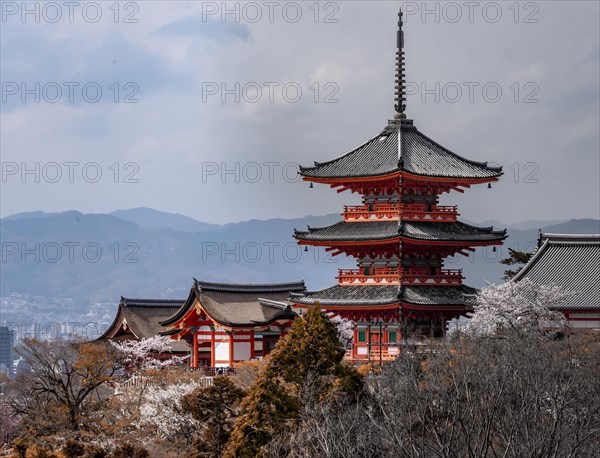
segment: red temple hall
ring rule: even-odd
[[[233,367],[237,362],[259,358],[265,356],[273,349],[280,338],[286,335],[297,315],[291,308],[291,304],[286,300],[291,293],[305,291],[304,282],[261,284],[227,284],[202,281],[194,279],[188,298],[181,307],[160,323],[166,329],[160,334],[167,335],[177,341],[185,341],[192,348],[190,363],[190,367]]]
[[[405,114],[406,104],[402,18],[400,11],[397,38],[395,116],[381,132],[350,152],[328,162],[316,162],[313,167],[301,167],[300,173],[306,182],[327,184],[339,192],[348,191],[362,194],[362,206],[345,206],[342,221],[326,227],[310,227],[305,231],[296,230],[294,235],[300,245],[322,246],[335,256],[343,254],[357,258],[357,269],[340,269],[335,285],[323,290],[291,294],[291,301],[301,308],[317,305],[333,315],[352,320],[354,324],[354,343],[350,358],[355,362],[392,358],[398,354],[401,341],[411,335],[442,335],[446,321],[471,310],[477,290],[464,284],[461,270],[444,268],[444,259],[458,253],[466,256],[477,247],[500,245],[506,237],[506,231],[496,231],[491,227],[476,227],[459,221],[457,207],[439,205],[440,194],[453,191],[462,192],[473,185],[487,183],[488,187],[502,175],[502,169],[463,158],[423,134]]]

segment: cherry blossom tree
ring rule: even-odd
[[[168,358],[164,359],[159,358],[158,355],[172,352],[171,343],[171,339],[167,336],[153,336],[153,337],[142,339],[138,341],[134,340],[129,340],[121,342],[110,341],[112,346],[125,355],[123,362],[129,369],[135,370],[141,372],[158,369],[179,364],[189,357],[187,356],[182,357],[173,355]]]
[[[192,440],[199,426],[199,422],[186,410],[182,406],[181,402],[183,397],[190,394],[199,386],[199,382],[192,380],[184,383],[172,383],[165,387],[153,386],[144,392],[143,401],[140,407],[138,419],[136,425],[141,431],[145,432],[144,436],[149,444],[154,440],[152,434],[171,444],[179,444],[187,449],[191,446]]]
[[[337,326],[338,337],[343,348],[348,349],[352,348],[354,332],[354,325],[352,321],[347,319],[341,319]]]
[[[562,329],[565,325],[565,319],[562,313],[554,310],[561,304],[574,294],[554,285],[539,285],[527,279],[517,282],[510,281],[499,285],[489,284],[477,294],[477,303],[468,323],[462,327],[465,331],[478,335],[493,334],[501,330],[542,332],[551,329]]]

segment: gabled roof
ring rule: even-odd
[[[105,333],[97,339],[100,340],[105,340],[114,338],[118,339],[121,334],[130,334],[139,339],[150,338],[158,335],[166,329],[159,323],[171,315],[183,305],[185,301],[181,300],[147,299],[134,299],[121,297],[116,317]],[[176,352],[184,352],[188,351],[187,345],[184,341],[171,343],[171,348]]]
[[[502,168],[489,166],[484,162],[471,161],[458,155],[427,137],[414,127],[411,120],[402,120],[402,122],[391,122],[382,132],[354,150],[328,162],[315,162],[315,167],[300,167],[301,175],[308,178],[344,178],[373,177],[391,174],[398,172],[406,172],[420,176],[469,179],[493,179],[502,175]]]
[[[475,304],[476,289],[465,285],[457,286],[418,286],[366,285],[337,285],[318,291],[311,291],[304,294],[291,294],[290,300],[300,305],[312,305],[318,302],[325,307],[344,306],[352,306],[358,308],[390,305],[404,303],[408,304],[434,306],[471,306]]]
[[[203,311],[215,322],[228,327],[246,327],[267,326],[276,320],[287,319],[293,320],[297,315],[291,310],[291,304],[286,300],[291,292],[299,293],[305,291],[304,281],[285,283],[257,284],[230,284],[206,282],[195,279],[187,300],[176,312],[160,323],[167,328],[174,326],[195,309],[196,304],[200,304]]]
[[[530,260],[514,278],[515,282],[527,277],[532,281],[539,284],[554,284],[568,291],[577,293],[558,307],[562,310],[585,310],[593,309],[600,310],[600,234],[586,234],[582,235],[541,233],[539,240],[539,248]]]
[[[494,231],[492,227],[481,228],[461,222],[413,222],[391,221],[348,222],[342,221],[329,226],[317,228],[308,227],[308,231],[301,231],[295,230],[294,236],[297,240],[313,242],[374,241],[392,240],[402,238],[421,240],[468,242],[491,241],[500,241],[506,238],[506,230]]]

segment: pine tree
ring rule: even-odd
[[[523,252],[509,248],[509,257],[503,259],[499,262],[506,265],[525,264],[532,258],[533,252]],[[509,269],[505,271],[503,279],[507,281],[510,280],[521,270],[522,266],[516,270]]]
[[[244,395],[243,391],[234,384],[228,376],[214,377],[213,385],[196,389],[190,394],[183,397],[181,403],[183,408],[191,413],[192,417],[203,425],[203,430],[194,444],[197,452],[196,457],[220,457],[231,433],[232,428],[239,411],[239,405]]]
[[[288,335],[280,341],[268,358],[267,364],[241,405],[242,414],[236,422],[227,451],[225,456],[238,457],[261,456],[271,440],[278,431],[291,428],[301,415],[304,406],[321,401],[329,396],[343,394],[355,398],[362,388],[362,378],[352,367],[342,363],[344,351],[338,338],[336,327],[316,305],[310,309],[303,317],[298,317],[293,324]]]
[[[294,421],[301,409],[297,398],[289,393],[281,379],[275,376],[272,370],[267,368],[256,381],[241,405],[242,414],[236,421],[225,455],[229,457],[244,458],[259,457],[264,455],[264,449],[281,426],[288,425]]]

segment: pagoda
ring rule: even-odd
[[[334,256],[343,254],[357,258],[357,269],[339,269],[337,284],[324,290],[293,293],[290,299],[297,307],[303,308],[318,305],[331,315],[352,320],[354,327],[354,341],[350,357],[354,361],[378,361],[398,355],[401,342],[410,336],[441,336],[445,329],[445,322],[471,311],[477,290],[464,284],[461,270],[444,268],[444,259],[455,254],[467,255],[478,247],[500,245],[506,237],[506,231],[496,231],[491,227],[477,227],[458,221],[457,206],[439,206],[439,195],[452,191],[462,192],[473,185],[487,183],[489,188],[502,174],[502,168],[463,158],[423,134],[405,114],[406,106],[403,21],[400,10],[397,35],[395,116],[381,132],[350,152],[327,162],[315,162],[314,167],[300,167],[300,174],[306,182],[327,184],[341,192],[348,190],[362,195],[362,206],[344,206],[343,220],[327,227],[308,227],[307,231],[295,230],[294,236],[300,245],[321,246]]]

